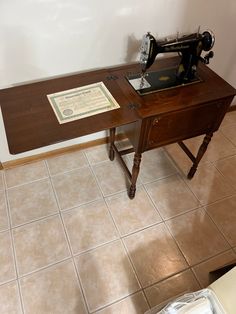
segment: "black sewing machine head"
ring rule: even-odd
[[[206,31],[201,34],[199,33],[195,33],[187,35],[170,40],[157,41],[150,33],[145,34],[142,39],[140,62],[141,68],[141,74],[127,77],[130,83],[140,94],[144,94],[164,89],[171,88],[182,85],[200,81],[197,75],[197,66],[199,61],[209,64],[209,59],[213,57],[213,52],[209,50],[213,47],[215,39],[213,34],[209,31]],[[167,69],[163,71],[153,72],[146,72],[153,64],[157,55],[161,53],[168,53],[170,52],[177,52],[180,56],[180,62],[177,68],[173,69]],[[203,59],[201,56],[202,51],[209,51],[209,52]]]

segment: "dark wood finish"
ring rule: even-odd
[[[193,165],[188,174],[190,180],[195,174],[198,165],[206,150],[212,136],[215,131],[217,131],[236,93],[235,89],[226,82],[206,66],[200,63],[198,73],[202,82],[142,96],[138,95],[126,80],[126,76],[132,74],[139,72],[138,66],[121,67],[115,70],[113,68],[113,74],[117,76],[117,82],[139,115],[140,119],[122,127],[125,133],[134,147],[135,154],[134,163],[131,176],[131,186],[129,192],[130,199],[134,197],[136,188],[136,182],[139,170],[142,152],[176,142],[178,142],[180,146],[193,162]],[[189,138],[203,134],[206,135],[195,158],[182,141]],[[151,70],[157,70],[177,65],[178,58],[170,58],[156,63]]]
[[[114,79],[110,79],[110,73],[106,70],[101,70],[90,72],[29,84],[6,89],[0,91],[0,102],[5,126],[10,154],[16,154],[82,136],[119,126],[134,121],[138,119],[137,113],[129,108],[129,102],[124,94]],[[49,94],[85,85],[94,83],[103,81],[106,86],[120,105],[120,109],[114,110],[60,125],[48,101],[47,96]]]
[[[104,130],[110,130],[110,147],[109,156],[112,161],[116,153],[131,181],[131,185],[129,193],[130,198],[135,197],[136,183],[139,171],[142,153],[151,149],[172,143],[177,142],[194,163],[187,177],[192,178],[214,132],[217,131],[236,93],[236,90],[205,65],[201,64],[197,70],[202,82],[141,96],[135,91],[126,79],[127,75],[139,73],[140,69],[138,64],[127,65],[68,76],[6,89],[0,91],[0,100],[10,153],[15,154]],[[61,91],[97,82],[103,81],[121,107],[115,110],[61,125],[59,124],[47,99],[47,94],[55,93]],[[115,134],[115,128],[121,126],[132,144],[135,154],[132,172],[131,174],[122,159],[122,155],[131,151],[130,149],[119,152],[114,142]],[[206,135],[195,158],[182,141],[202,134]],[[177,66],[179,57],[159,60],[152,66],[151,71]]]
[[[110,131],[110,141],[109,154],[109,158],[112,162],[114,160],[115,154],[114,145],[115,137],[115,133],[116,129],[115,128],[111,128]]]
[[[197,155],[189,172],[187,176],[189,178],[187,179],[192,179],[197,169],[197,167],[199,163],[207,149],[209,142],[210,142],[213,135],[213,132],[211,132],[205,135],[203,142],[200,147],[198,151]]]
[[[130,199],[133,199],[135,195],[136,189],[136,182],[138,177],[140,166],[142,154],[140,153],[135,153],[134,158],[132,171],[131,182],[130,190],[129,191],[129,195]]]

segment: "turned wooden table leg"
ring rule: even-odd
[[[110,142],[109,154],[109,158],[112,162],[113,161],[115,156],[115,152],[113,147],[115,139],[115,133],[116,129],[115,128],[111,128],[110,131],[109,144]]]
[[[200,147],[197,154],[196,158],[187,176],[189,178],[187,179],[192,179],[197,169],[199,163],[207,149],[209,142],[210,142],[213,135],[213,133],[208,133],[210,134],[206,134],[206,136],[204,138],[203,142]]]
[[[138,153],[135,153],[134,158],[132,172],[131,180],[131,184],[129,192],[129,198],[132,199],[134,198],[136,190],[136,183],[139,172],[140,167],[141,157],[142,155]]]

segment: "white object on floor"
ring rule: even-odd
[[[236,312],[236,267],[232,269],[213,283],[208,287],[214,292],[224,309],[227,314],[235,314]]]
[[[160,310],[160,306],[157,306],[146,312],[145,314],[226,314],[226,313],[217,298],[215,294],[212,290],[208,289],[204,289],[193,293],[188,293],[168,303],[165,307]]]
[[[203,297],[201,298],[196,300],[188,304],[186,304],[180,309],[172,313],[181,314],[214,314],[211,304],[209,300],[210,299],[204,298]]]

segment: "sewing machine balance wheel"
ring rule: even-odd
[[[213,32],[209,30],[206,31],[202,33],[203,39],[203,50],[205,51],[209,51],[214,46],[215,40],[215,36]]]

